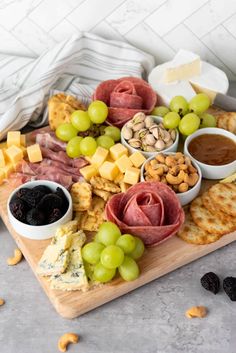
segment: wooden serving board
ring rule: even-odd
[[[219,240],[214,243],[207,245],[192,245],[185,242],[175,236],[169,239],[165,242],[154,248],[147,249],[143,257],[139,262],[141,273],[140,277],[136,280],[131,282],[126,282],[118,278],[108,284],[93,288],[88,292],[83,293],[78,291],[72,292],[66,292],[50,289],[49,283],[45,278],[41,277],[36,274],[36,266],[46,246],[49,244],[50,240],[39,241],[25,238],[17,234],[12,228],[9,222],[8,218],[6,205],[8,197],[12,190],[7,184],[0,186],[0,214],[5,224],[15,240],[19,248],[22,250],[23,254],[56,310],[62,316],[69,319],[74,318],[114,299],[131,291],[182,266],[191,262],[203,256],[236,240],[236,231],[230,234],[224,236]]]

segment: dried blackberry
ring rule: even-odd
[[[37,185],[39,186],[35,186],[32,190],[36,191],[40,191],[42,195],[42,197],[47,194],[51,193],[52,192],[50,188],[44,185]]]
[[[53,209],[57,208],[61,210],[62,208],[63,201],[62,201],[61,197],[53,193],[51,193],[44,196],[43,197],[38,204],[37,208],[43,210],[48,216],[52,211]]]
[[[231,300],[232,301],[236,301],[236,278],[234,277],[226,277],[223,281],[223,288],[225,292],[229,297]]]
[[[27,208],[26,204],[20,199],[16,197],[14,197],[11,201],[9,207],[10,205],[10,210],[14,217],[20,221],[24,223],[26,219],[26,214],[28,209]]]
[[[42,211],[39,210],[35,208],[34,208],[27,212],[26,217],[26,222],[31,225],[37,226],[45,224],[45,217]]]
[[[67,198],[63,191],[60,187],[57,187],[56,192],[54,194],[59,196],[62,200],[62,206],[61,210],[63,214],[64,215],[68,209],[69,205],[68,199]]]
[[[54,209],[53,209],[48,218],[48,224],[53,223],[60,219],[62,217],[62,213],[60,209],[56,208]]]
[[[44,194],[40,193],[42,192],[38,190],[29,189],[25,188],[21,188],[17,193],[17,196],[27,204],[30,208],[34,208],[39,202],[43,196]]]
[[[207,273],[201,278],[201,284],[205,289],[214,293],[215,294],[217,294],[219,292],[220,286],[220,282],[219,278],[215,273],[211,272]]]

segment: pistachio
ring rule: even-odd
[[[148,152],[155,152],[156,151],[155,147],[148,145],[147,144],[145,151]]]
[[[145,128],[141,129],[139,132],[138,130],[138,135],[140,139],[144,138],[148,133],[148,130]]]
[[[174,141],[176,137],[176,133],[174,129],[173,130],[169,130],[169,132],[173,141]]]
[[[155,146],[156,150],[160,150],[159,151],[164,149],[165,147],[165,142],[164,144],[163,140],[158,140],[155,144]]]
[[[141,141],[138,139],[133,138],[128,141],[128,142],[130,146],[136,148],[140,148],[141,146]]]
[[[150,133],[152,133],[153,130],[159,127],[158,126],[156,123],[153,123],[149,128]]]
[[[150,128],[150,126],[152,126],[154,122],[153,118],[151,116],[147,116],[145,119],[145,126],[146,128]]]
[[[131,128],[130,128],[125,125],[122,130],[123,137],[127,140],[129,140],[133,137],[133,133]]]
[[[132,120],[133,122],[133,124],[137,124],[143,122],[144,122],[144,121],[146,117],[144,113],[143,112],[139,112],[135,114]]]
[[[140,123],[135,123],[133,126],[133,131],[138,131],[144,128],[145,125],[144,122],[138,122]]]
[[[151,134],[147,134],[144,139],[144,140],[147,145],[152,145],[150,146],[155,145],[156,140],[154,136]]]
[[[166,143],[165,147],[167,148],[170,147],[173,143],[172,139],[171,139]]]
[[[125,126],[128,128],[131,128],[132,130],[133,126],[133,121],[131,120],[129,120],[126,124]]]
[[[167,143],[171,140],[171,137],[168,131],[164,130],[163,129],[163,133],[164,137],[163,140],[166,144]]]
[[[152,131],[153,136],[157,139],[159,138],[159,130],[157,126],[155,127],[157,128],[153,128]]]
[[[139,131],[135,131],[137,132],[134,132],[133,138],[138,139],[140,139],[139,135]]]
[[[165,137],[165,131],[167,130],[162,129],[164,128],[159,127],[159,137],[162,141]]]

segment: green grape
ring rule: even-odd
[[[88,112],[80,110],[75,110],[71,115],[71,122],[72,124],[78,131],[83,132],[88,130],[89,129],[91,125],[91,121],[89,117]]]
[[[128,256],[125,256],[123,263],[118,268],[120,276],[126,281],[132,281],[138,278],[140,273],[139,268],[137,264],[134,259]]]
[[[104,135],[100,136],[99,136],[96,141],[97,141],[97,145],[106,149],[110,149],[110,147],[112,147],[115,143],[113,139],[110,136]]]
[[[85,269],[86,275],[90,280],[94,280],[94,265],[90,264],[87,262],[83,260],[84,267]]]
[[[115,244],[118,239],[121,235],[121,233],[119,229],[116,224],[113,223],[108,221],[109,222],[104,222],[99,228],[98,232],[96,236],[96,241],[98,241],[106,246]]]
[[[198,129],[200,124],[200,119],[197,115],[193,113],[189,113],[182,118],[179,125],[179,131],[184,135],[190,135]]]
[[[80,142],[82,141],[82,137],[81,136],[78,136],[74,137],[67,143],[66,150],[67,155],[71,158],[75,158],[79,157],[81,153],[80,148]]]
[[[163,124],[166,129],[173,129],[177,128],[180,122],[180,115],[178,113],[174,112],[170,112],[166,114],[163,119]]]
[[[200,128],[215,127],[217,126],[215,125],[217,125],[215,116],[212,115],[207,113],[204,113],[200,115],[201,125],[200,123]]]
[[[118,238],[116,245],[120,247],[123,250],[125,254],[129,254],[130,253],[135,249],[136,243],[135,238],[131,235],[129,234],[125,234]]]
[[[81,142],[80,143],[80,148],[81,154],[85,155],[86,156],[90,156],[94,154],[96,150],[97,146],[96,140],[92,137],[88,136],[84,138],[83,138]]]
[[[90,118],[93,123],[98,124],[102,124],[106,119],[108,115],[108,109],[107,105],[103,102],[98,100],[94,100],[89,106],[88,109],[88,113]]]
[[[131,257],[136,260],[140,258],[143,254],[145,249],[145,247],[142,240],[140,238],[136,237],[134,237],[134,238],[136,242],[135,249],[128,255]]]
[[[72,124],[68,123],[64,123],[62,124],[61,124],[57,127],[56,132],[55,131],[57,137],[61,140],[67,142],[73,138],[73,137],[77,136],[78,132],[78,131]]]
[[[105,283],[110,281],[114,277],[116,273],[116,269],[110,269],[106,268],[100,263],[99,263],[95,265],[93,275],[93,279],[99,282]]]
[[[182,96],[177,96],[173,97],[170,103],[170,110],[174,112],[177,112],[181,117],[185,115],[188,111],[188,103],[184,97]]]
[[[123,250],[119,247],[115,245],[109,245],[102,251],[100,259],[102,264],[105,268],[112,269],[114,269],[120,266],[122,263],[124,259],[124,254]]]
[[[87,243],[82,249],[82,258],[90,264],[95,264],[99,262],[101,253],[104,249],[105,248],[103,244],[95,242],[89,242],[91,243]]]
[[[164,117],[169,111],[169,109],[167,107],[163,106],[158,106],[160,107],[155,107],[151,113],[151,115],[159,116]]]
[[[195,113],[196,114],[201,114],[209,108],[211,101],[210,103],[210,99],[206,94],[202,93],[199,93],[190,100],[189,105],[189,109],[190,111]]]
[[[105,135],[109,136],[116,142],[120,141],[121,135],[120,129],[114,126],[107,126],[104,131],[105,131]]]

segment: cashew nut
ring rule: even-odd
[[[179,165],[183,165],[185,162],[185,160],[183,156],[177,160],[177,164]]]
[[[169,173],[166,175],[166,179],[169,184],[173,185],[177,185],[183,182],[185,177],[185,175],[188,175],[183,171],[181,170],[178,174],[177,176],[174,176]]]
[[[165,164],[169,167],[172,167],[176,165],[177,163],[177,162],[173,156],[167,156],[165,160]]]
[[[61,352],[65,352],[69,343],[78,343],[79,339],[79,336],[77,334],[73,333],[67,333],[63,335],[62,335],[59,340],[58,343],[58,348]]]
[[[196,318],[194,317],[202,318],[206,316],[207,312],[207,310],[205,306],[194,306],[196,307],[192,307],[187,310],[185,314],[187,318]]]
[[[184,182],[180,184],[179,183],[178,190],[180,193],[188,191],[189,186],[188,185],[188,184]]]
[[[178,165],[180,169],[180,170],[184,170],[184,171],[188,169],[188,166],[185,164],[181,164],[179,165]]]
[[[158,153],[160,154],[157,154],[155,158],[156,158],[157,161],[163,164],[165,164],[165,157],[162,153]]]
[[[183,153],[181,152],[176,152],[174,156],[176,160],[177,160],[183,157]]]
[[[185,173],[184,180],[182,180],[190,186],[194,186],[197,182],[199,178],[198,174],[196,173],[189,174],[189,175]]]
[[[180,169],[178,165],[174,166],[173,167],[169,169],[169,173],[175,176],[179,173]]]
[[[189,173],[193,174],[191,173],[197,173],[197,169],[194,167],[193,166],[191,163],[188,167],[188,168]]]
[[[18,264],[22,259],[23,256],[21,250],[20,252],[20,248],[19,250],[18,248],[14,250],[14,257],[9,257],[7,260],[7,264],[11,266]]]
[[[0,306],[4,305],[5,302],[4,299],[0,298]]]

